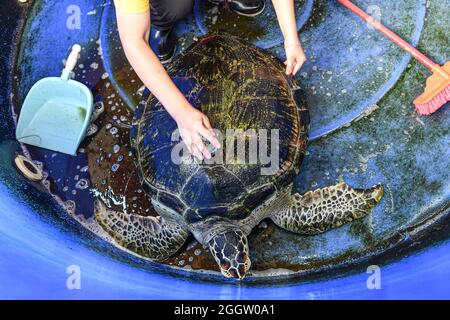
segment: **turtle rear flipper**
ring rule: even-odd
[[[146,217],[119,212],[108,209],[100,200],[96,200],[94,207],[96,217],[98,222],[106,232],[114,238],[119,245],[142,256],[154,259],[164,260],[176,253],[185,242],[190,233],[180,225],[173,223],[169,223],[156,217]]]
[[[331,228],[340,226],[348,222],[364,217],[382,198],[384,189],[380,184],[366,190],[360,189],[354,189],[344,183],[333,186],[308,192],[304,195],[296,194],[290,196],[290,201],[287,202],[285,207],[279,211],[271,214],[270,218],[279,226],[289,231],[301,234],[312,235],[324,232]]]

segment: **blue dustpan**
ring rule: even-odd
[[[93,96],[90,90],[84,85],[76,81],[70,79],[72,75],[72,71],[77,63],[78,55],[81,50],[80,45],[75,45],[66,63],[66,66],[62,73],[61,77],[52,77],[43,79],[39,81],[32,87],[25,100],[21,110],[16,132],[16,136],[17,140],[23,143],[39,147],[72,155],[76,155],[79,145],[85,137],[86,133],[91,117],[93,109]]]

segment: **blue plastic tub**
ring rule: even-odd
[[[344,94],[341,89],[333,88],[345,103],[326,108],[329,96],[324,93],[313,96],[313,143],[310,149],[312,156],[306,158],[303,169],[309,174],[299,176],[298,183],[302,189],[329,182],[326,177],[336,178],[337,172],[329,171],[330,163],[351,163],[354,159],[350,145],[360,143],[371,148],[376,141],[379,146],[394,135],[400,134],[394,147],[370,154],[359,163],[366,174],[353,175],[349,170],[340,172],[356,184],[368,184],[381,180],[388,184],[387,197],[374,214],[366,221],[310,241],[304,250],[305,255],[327,256],[341,253],[340,245],[349,245],[357,253],[354,263],[331,266],[330,270],[315,273],[311,270],[312,275],[282,281],[248,282],[238,285],[215,278],[209,279],[187,272],[181,273],[153,263],[147,263],[123,253],[84,228],[64,211],[60,203],[50,196],[45,184],[30,183],[17,172],[12,165],[14,156],[24,151],[14,138],[15,120],[13,110],[20,102],[30,85],[46,75],[60,71],[55,61],[60,59],[73,42],[95,45],[99,39],[105,73],[98,71],[87,77],[80,71],[79,78],[90,87],[106,77],[125,101],[132,105],[134,97],[125,92],[124,81],[116,76],[119,67],[117,43],[110,30],[113,8],[103,1],[41,1],[39,7],[7,0],[0,3],[0,49],[4,52],[0,66],[2,85],[0,89],[0,284],[0,298],[125,299],[317,299],[446,299],[450,298],[449,278],[450,268],[448,162],[448,131],[448,105],[432,118],[416,119],[407,106],[389,107],[399,101],[388,92],[400,81],[409,81],[411,90],[420,91],[420,79],[407,76],[410,60],[401,52],[388,52],[395,64],[386,68],[377,79],[377,88],[366,95]],[[84,14],[83,30],[71,30],[67,39],[55,32],[47,33],[45,41],[40,41],[49,20],[53,26],[65,25],[65,13],[68,5],[77,5]],[[433,4],[428,10],[422,0],[408,0],[415,22],[403,28],[412,42],[417,43],[421,36],[427,11],[439,4]],[[330,50],[314,39],[315,34],[307,27],[303,34],[311,40],[307,46],[322,57],[315,67],[319,69],[334,68]],[[54,171],[80,166],[87,161],[82,155],[77,158],[64,158],[60,155],[32,150],[44,159],[55,159],[48,163]],[[382,225],[385,220],[394,230],[383,247],[371,247],[374,231],[365,226]],[[367,58],[373,50],[390,47],[372,40],[373,48],[351,46],[359,53],[357,59]],[[197,4],[195,14],[179,26],[179,33],[184,35],[201,15]],[[366,271],[380,269],[380,289],[370,289],[374,274]],[[437,45],[429,50],[440,59],[448,53]],[[79,271],[81,289],[74,289],[71,276]],[[417,145],[403,138],[407,135],[430,142]],[[362,76],[355,76],[350,80],[361,86],[368,80]],[[40,64],[30,63],[28,58],[37,55],[43,57]],[[305,15],[311,14],[311,1],[305,1]],[[60,49],[48,55],[48,42]],[[328,10],[338,10],[331,1],[325,3]],[[319,245],[334,242],[333,251]],[[399,94],[400,100],[406,100],[415,93],[405,92],[406,98]],[[407,153],[411,158],[399,157],[397,150]],[[450,2],[445,0],[441,5],[449,11]],[[427,28],[436,27],[429,16]],[[374,102],[384,106],[382,110],[373,107]],[[419,188],[417,193],[409,192],[411,186]],[[29,12],[28,21],[21,18],[25,12]],[[406,123],[406,132],[396,132]],[[394,229],[404,219],[403,229]],[[363,117],[350,127],[349,121]],[[360,248],[371,248],[366,256]],[[28,31],[26,39],[22,38],[24,27]],[[367,38],[364,28],[358,36]],[[358,85],[345,85],[349,91]],[[20,47],[21,41],[31,45]],[[306,67],[314,70],[313,62]],[[23,80],[17,84],[16,76]],[[389,117],[402,120],[389,121]],[[380,0],[379,4],[391,4]],[[349,48],[337,48],[343,52]],[[342,59],[350,58],[343,53]],[[394,161],[391,167],[387,160]],[[321,175],[323,180],[315,181]]]

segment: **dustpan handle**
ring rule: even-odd
[[[436,63],[434,62],[419,51],[396,34],[392,31],[383,25],[378,21],[374,18],[369,15],[357,6],[348,0],[338,0],[341,4],[370,24],[377,30],[383,34],[389,39],[411,55],[421,63],[432,71],[436,68]]]
[[[63,79],[68,80],[77,63],[79,54],[81,51],[81,47],[79,44],[75,44],[72,48],[72,50],[66,62],[65,68],[63,69],[62,76]]]

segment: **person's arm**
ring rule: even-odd
[[[272,0],[277,16],[281,30],[283,34],[287,60],[285,63],[286,65],[286,74],[291,74],[295,75],[300,69],[306,60],[305,54],[298,36],[296,22],[294,0]]]
[[[120,38],[127,58],[135,71],[144,84],[161,103],[177,123],[181,136],[187,147],[190,153],[200,159],[211,157],[200,136],[204,137],[208,140],[216,147],[220,147],[207,117],[202,113],[189,104],[185,97],[175,85],[171,79],[155,54],[151,49],[148,42],[150,30],[150,15],[149,11],[144,13],[132,14],[123,13],[117,10],[117,20]]]

